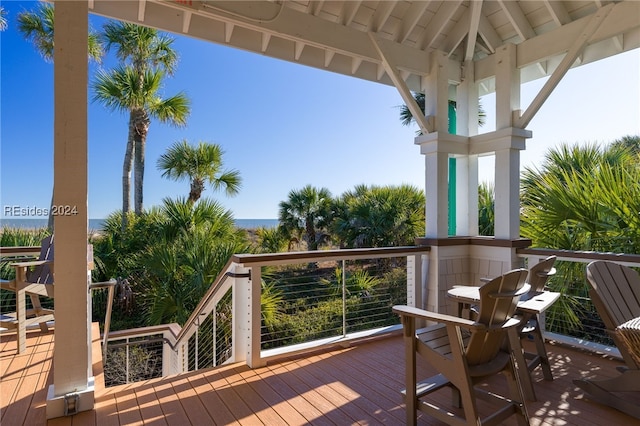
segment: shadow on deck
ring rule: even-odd
[[[95,410],[81,413],[75,416],[46,421],[46,395],[48,386],[52,381],[53,333],[28,332],[27,352],[17,356],[15,335],[2,335],[0,342],[0,404],[2,425],[101,425],[161,424],[175,425],[240,424],[244,425],[361,424],[405,424],[405,411],[399,391],[403,386],[404,369],[401,337],[391,337],[364,342],[353,346],[284,359],[254,370],[241,363],[103,389],[101,378],[101,360],[93,359],[97,382]],[[611,377],[617,374],[615,367],[622,364],[610,358],[568,348],[551,342],[548,346],[554,378],[552,382],[544,381],[538,368],[532,376],[539,401],[527,403],[533,425],[573,425],[634,424],[635,419],[588,399],[580,389],[573,385],[572,380],[581,377]],[[427,425],[441,424],[423,415],[419,423]],[[442,404],[450,402],[450,392],[444,391],[439,397]],[[507,386],[502,377],[495,377],[493,386]],[[426,363],[420,367],[425,376],[433,373]]]

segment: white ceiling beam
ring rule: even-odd
[[[305,44],[302,42],[295,42],[294,45],[294,58],[297,62],[299,60],[302,54]]]
[[[544,0],[544,3],[547,9],[548,10],[557,26],[561,26],[570,22],[571,20],[569,15],[566,9],[563,4],[559,1],[551,0]]]
[[[401,25],[400,29],[396,35],[395,40],[400,43],[402,43],[406,40],[413,30],[427,9],[431,1],[419,1],[412,3],[405,13],[401,21]]]
[[[263,53],[267,51],[271,38],[271,34],[265,33],[263,33],[261,39],[261,50]]]
[[[503,42],[502,40],[493,27],[486,16],[482,12],[480,16],[479,27],[479,33],[486,45],[493,54],[496,50]]]
[[[517,2],[506,0],[498,0],[498,2],[508,18],[517,33],[520,37],[522,41],[535,37],[535,33],[529,22],[525,16]]]
[[[377,52],[386,72],[390,77],[396,88],[399,92],[405,104],[408,108],[423,134],[431,133],[432,129],[432,126],[430,126],[424,114],[415,100],[405,81],[399,73],[397,68],[390,57],[384,52],[384,48],[380,43],[380,38],[370,31],[368,35],[371,41],[371,43]]]
[[[443,1],[438,11],[431,20],[426,30],[421,37],[419,45],[422,50],[432,47],[438,35],[440,35],[444,28],[451,19],[460,5],[462,4],[462,0],[453,0],[449,1]]]
[[[224,24],[225,34],[225,42],[228,43],[230,42],[234,29],[235,25],[230,23],[226,23]]]
[[[329,66],[335,55],[335,52],[327,50],[325,52],[324,64],[325,68]]]
[[[537,36],[517,45],[517,67],[521,69],[534,64],[563,54],[569,50],[574,40],[583,32],[593,15],[588,15],[563,26]],[[640,30],[640,22],[637,18],[640,14],[640,2],[632,1],[624,1],[617,3],[612,3],[613,9],[591,38],[588,44],[593,44],[609,39],[621,34]],[[495,73],[494,57],[490,56],[479,60],[475,61],[475,78],[479,81],[492,77]],[[640,45],[630,43],[624,46],[625,50],[635,47],[640,47]]]
[[[613,5],[609,5],[598,10],[595,14],[591,16],[588,24],[584,30],[574,41],[571,47],[559,65],[555,70],[537,95],[523,114],[515,120],[515,127],[524,129],[529,123],[573,64],[587,45],[590,39],[609,14],[613,8]]]
[[[624,36],[623,34],[619,34],[619,35],[613,37],[612,39],[617,50],[621,52],[623,51],[624,47]]]
[[[469,9],[467,9],[453,28],[448,34],[445,45],[443,46],[442,50],[450,56],[465,38],[469,31],[470,15]]]
[[[138,2],[138,17],[137,17],[139,22],[144,22],[145,16],[146,4],[146,0],[142,0]]]
[[[324,0],[314,0],[310,1],[307,7],[307,12],[315,16],[319,16],[318,15],[322,9],[324,2]]]
[[[381,80],[385,73],[385,68],[383,64],[381,63],[379,64],[377,64],[376,76],[378,81]]]
[[[351,72],[354,76],[355,75],[362,62],[362,59],[358,58],[353,58],[352,61],[352,67]]]
[[[475,51],[475,47],[478,34],[479,24],[481,14],[482,4],[483,4],[482,0],[476,0],[470,2],[470,17],[469,30],[467,38],[467,45],[465,51],[465,62],[469,61],[473,58]]]
[[[188,11],[185,11],[183,15],[182,24],[182,32],[186,34],[187,33],[189,32],[190,23],[191,21],[192,13]]]
[[[385,1],[379,2],[371,19],[369,23],[369,30],[376,32],[380,31],[387,21],[397,3],[397,0],[393,0],[391,1]]]
[[[350,25],[354,18],[359,8],[362,1],[360,0],[352,0],[350,1],[345,1],[343,5],[339,19],[340,23],[346,26]]]
[[[292,8],[269,2],[225,2],[224,7],[229,9],[222,10],[217,4],[213,7],[206,7],[207,3],[192,2],[193,5],[164,2],[157,2],[154,6],[193,11],[196,14],[236,25],[242,28],[268,33],[283,39],[302,43],[325,50],[331,50],[349,57],[357,57],[369,62],[378,62],[379,58],[369,39],[367,33],[298,11]],[[396,43],[390,40],[381,39],[380,42],[399,68],[418,75],[425,74],[429,64],[429,52],[408,45]],[[96,2],[96,8],[101,7],[108,16],[129,21],[126,15],[127,9],[108,1]],[[198,36],[216,42],[215,34]],[[171,30],[164,19],[161,27],[166,30]],[[149,22],[151,17],[147,16],[147,24],[154,27],[154,22]],[[259,45],[254,48],[259,49]]]

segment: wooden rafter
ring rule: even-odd
[[[462,2],[462,0],[457,0],[455,1],[447,1],[443,2],[438,11],[431,20],[427,29],[422,36],[420,44],[422,50],[432,47],[438,35],[440,35],[444,28],[456,11]]]
[[[374,47],[378,53],[383,66],[386,72],[390,77],[405,103],[423,134],[431,133],[432,129],[422,111],[415,100],[411,92],[394,64],[391,63],[391,59],[389,57],[383,50],[377,38],[377,36],[370,32],[369,36]]]
[[[482,5],[483,4],[482,0],[476,0],[470,2],[470,11],[469,9],[470,17],[469,28],[467,40],[467,45],[465,51],[465,62],[471,60],[475,52],[475,48],[477,36],[478,35],[479,23],[481,15]]]
[[[588,24],[573,43],[571,47],[559,65],[555,70],[537,95],[523,114],[515,120],[515,127],[522,128],[526,127],[561,80],[566,73],[583,51],[594,34],[613,8],[613,4],[598,10],[591,18]]]
[[[419,2],[414,2],[407,10],[402,20],[402,23],[398,32],[395,37],[396,41],[401,43],[405,41],[411,33],[421,18],[428,7],[431,1],[421,1]]]
[[[373,15],[370,21],[368,26],[370,31],[377,32],[383,27],[389,18],[397,2],[396,0],[388,1],[380,2]]]
[[[559,1],[551,0],[544,0],[544,3],[552,18],[557,26],[561,26],[570,22],[571,20],[569,15],[566,9],[563,4]]]
[[[522,40],[523,41],[536,36],[535,32],[519,6],[516,2],[505,0],[498,0],[498,2],[514,28]]]
[[[361,3],[361,0],[355,0],[351,1],[344,2],[344,3],[339,20],[340,23],[346,26],[350,25],[356,15]]]

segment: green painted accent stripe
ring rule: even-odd
[[[452,236],[456,235],[456,219],[457,215],[456,196],[456,158],[449,158],[448,177],[448,234]],[[448,132],[451,134],[456,134],[456,110],[453,102],[448,102]]]

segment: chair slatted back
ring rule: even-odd
[[[608,330],[613,331],[619,325],[634,318],[640,317],[640,275],[633,269],[612,262],[602,261],[594,261],[587,266],[587,278],[591,286],[590,295]]]
[[[27,281],[32,283],[47,284],[53,284],[53,274],[50,265],[46,264],[35,266],[34,271],[30,271],[27,275]],[[38,260],[46,260],[51,261],[54,257],[53,235],[44,238],[41,243],[41,251]]]
[[[469,365],[476,365],[491,361],[497,354],[501,347],[506,335],[501,326],[507,322],[514,314],[520,296],[519,291],[523,289],[528,272],[526,269],[516,269],[494,279],[480,287],[480,307],[477,322],[486,325],[490,330],[473,331],[466,349],[466,357]]]
[[[553,266],[556,260],[556,256],[550,256],[529,268],[529,274],[527,278],[527,282],[531,287],[530,293],[538,293],[544,291],[544,288],[549,277],[555,273]]]

